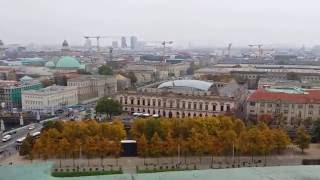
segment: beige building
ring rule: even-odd
[[[30,111],[51,112],[68,106],[77,104],[78,103],[78,99],[77,88],[73,87],[61,86],[51,86],[38,90],[22,91],[22,110],[26,111]]]
[[[93,75],[84,75],[79,77],[70,79],[68,80],[67,85],[73,87],[77,87],[78,91],[78,94],[79,102],[85,101],[90,99],[99,98],[101,97],[115,94],[117,91],[117,81],[115,77],[113,76]]]
[[[247,120],[259,120],[263,118],[269,117],[271,121],[277,119],[277,117],[282,117],[284,122],[288,127],[292,126],[293,127],[303,120],[310,119],[314,120],[320,117],[320,89],[315,90],[309,89],[308,90],[299,88],[287,88],[283,89],[277,88],[271,88],[269,89],[258,89],[248,97],[246,107],[246,114]]]
[[[123,110],[131,113],[138,112],[147,113],[151,115],[157,114],[158,115],[168,117],[200,117],[217,115],[234,112],[234,99],[229,97],[222,97],[216,94],[217,90],[213,83],[194,80],[176,80],[162,83],[155,87],[149,87],[141,88],[134,92],[128,92],[117,95],[117,98],[123,106]]]
[[[131,80],[128,78],[127,78],[120,74],[118,74],[116,75],[117,85],[117,90],[120,91],[128,89],[131,87]]]

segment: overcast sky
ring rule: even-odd
[[[198,45],[223,45],[231,42],[235,45],[245,45],[250,43],[311,45],[320,43],[320,0],[0,0],[0,38],[6,43],[13,43],[60,44],[66,38],[70,44],[84,44],[84,35],[136,35],[138,39],[149,40],[172,40],[179,44],[186,44],[190,43]]]

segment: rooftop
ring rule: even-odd
[[[204,91],[207,91],[212,87],[213,83],[204,81],[196,80],[174,80],[172,81],[168,81],[163,83],[158,86],[158,88],[169,88],[180,87],[184,87],[191,88]]]
[[[248,101],[254,102],[255,101],[282,101],[298,103],[320,103],[320,90],[307,90],[299,88],[281,88],[283,89],[277,88],[274,88],[270,89],[259,89],[254,92],[249,96]]]
[[[60,92],[68,90],[73,90],[77,89],[75,87],[65,86],[60,86],[54,85],[52,86],[51,86],[37,90],[32,90],[26,91],[23,93],[28,94],[32,94],[43,95],[47,95]]]
[[[170,179],[179,180],[229,180],[233,179],[242,180],[291,180],[305,180],[307,179],[312,180],[319,179],[320,175],[320,166],[313,166],[285,166],[263,167],[236,168],[230,169],[221,169],[199,170],[185,171],[165,172],[142,174],[130,174],[108,175],[94,176],[72,177],[66,177],[61,179],[66,180],[101,180],[105,179],[112,180],[133,180],[131,179],[140,180],[172,180]],[[2,166],[0,168],[1,179],[19,180],[27,179],[38,180],[56,180],[62,178],[53,178],[50,174],[52,164],[48,163],[35,163],[26,165]]]
[[[67,81],[73,81],[73,82],[77,81],[92,80],[107,79],[114,78],[114,76],[110,75],[109,76],[99,75],[81,75],[81,76],[70,79]]]
[[[81,65],[78,60],[72,57],[68,56],[65,56],[60,59],[59,60],[56,64],[56,68],[61,68],[65,69],[63,68],[70,69],[76,69],[80,68]]]

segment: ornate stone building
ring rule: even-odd
[[[222,97],[217,94],[217,90],[215,84],[207,82],[194,80],[176,80],[166,82],[156,85],[144,87],[132,92],[128,92],[117,95],[117,98],[123,106],[123,110],[131,113],[138,112],[147,113],[151,115],[157,114],[158,115],[168,117],[200,117],[217,115],[234,112],[235,104],[234,99],[229,97]]]
[[[320,117],[320,90],[318,89],[287,88],[270,88],[268,89],[258,89],[248,97],[246,107],[246,119],[252,121],[260,120],[262,118],[270,117],[270,120],[282,118],[284,124],[288,127],[294,127],[298,125],[302,121],[307,119],[314,120]]]
[[[79,102],[95,98],[99,98],[101,97],[115,94],[117,91],[117,81],[115,77],[113,76],[92,75],[91,75],[84,75],[79,77],[70,79],[68,81],[68,86],[73,86],[77,87],[78,91],[78,94]]]

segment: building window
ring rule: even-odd
[[[163,102],[163,107],[166,107],[166,101]]]
[[[313,108],[313,105],[309,105],[309,108]]]
[[[203,108],[203,104],[201,102],[199,105],[199,109],[202,110]]]
[[[180,108],[180,102],[176,102],[176,107],[179,108]]]
[[[137,105],[140,105],[140,99],[137,100]]]
[[[312,115],[313,113],[313,111],[309,111],[309,115]]]
[[[120,97],[120,103],[123,104],[123,97]]]
[[[268,105],[269,108],[272,108],[273,106],[270,102]]]
[[[127,104],[127,98],[125,98],[125,104]]]
[[[193,109],[196,110],[197,108],[197,103],[195,101],[193,104]]]
[[[184,100],[182,103],[182,108],[185,109],[186,107],[186,102]],[[319,112],[320,112],[320,111],[319,110]]]
[[[260,103],[260,107],[265,107],[265,103]]]
[[[250,110],[250,113],[254,113],[256,111],[254,110]]]
[[[231,111],[230,110],[230,106],[231,105],[227,104],[226,109],[227,112]]]
[[[158,107],[162,106],[161,105],[161,101],[162,100],[158,99]]]
[[[288,114],[288,110],[284,110],[284,114]]]
[[[188,105],[188,109],[191,109],[191,102],[189,102]]]
[[[224,106],[222,104],[220,107],[220,111],[224,111]]]
[[[255,102],[250,102],[250,106],[255,106]]]
[[[152,101],[152,105],[155,106],[156,104],[156,100],[154,98]]]
[[[214,103],[212,106],[213,111],[216,111],[216,105]]]
[[[142,100],[142,104],[144,107],[145,103],[145,99]]]
[[[150,99],[147,100],[147,105],[150,106]]]
[[[208,110],[208,104],[205,104],[205,110]]]
[[[135,104],[134,103],[134,99],[132,97],[131,101],[131,105]]]

